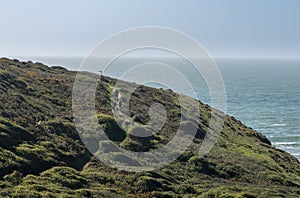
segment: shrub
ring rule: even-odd
[[[51,120],[45,123],[44,123],[47,127],[50,132],[59,135],[65,135],[71,138],[75,139],[79,139],[79,137],[75,127],[71,122],[63,120],[58,120],[54,119],[56,120]]]
[[[53,183],[58,183],[65,187],[73,189],[77,189],[82,188],[87,184],[87,180],[77,171],[71,168],[67,167],[54,167],[40,174],[43,179]]]
[[[5,149],[0,148],[0,177],[4,176],[4,175],[9,173],[18,168],[23,164],[27,162],[27,160],[23,158],[18,156],[12,152]]]
[[[2,138],[1,138],[0,142],[3,143],[1,146],[4,146],[8,144],[15,144],[21,141],[25,141],[32,140],[33,138],[33,137],[27,130],[22,127],[11,121],[0,117],[0,132],[4,132],[6,134],[1,134],[7,136],[4,138],[6,138],[4,142]]]
[[[26,143],[22,143],[24,144],[20,144],[17,148],[16,146],[16,152],[22,156],[28,159],[35,160],[53,161],[56,161],[53,159],[54,155],[53,153],[48,151],[45,147],[38,145],[31,145]]]
[[[126,149],[129,150],[138,152],[139,151],[143,151],[145,148],[142,143],[131,139],[130,137],[126,137],[124,141],[120,144],[121,147]]]
[[[178,197],[178,195],[174,194],[175,193],[168,191],[170,192],[158,192],[156,191],[151,193],[151,197],[164,198],[171,198]]]
[[[6,181],[14,185],[18,185],[22,180],[23,174],[17,171],[14,171],[14,172],[10,174],[3,177],[5,181]]]
[[[163,186],[163,184],[158,180],[148,176],[141,176],[141,178],[140,176],[135,184],[138,188],[139,189],[143,191],[149,191],[158,190],[162,190]]]
[[[98,121],[104,131],[109,138],[110,139],[113,141],[115,141],[120,142],[124,140],[126,136],[126,132],[120,128],[118,124],[117,123],[114,118],[108,115],[100,114],[98,114]]]
[[[177,186],[176,191],[178,194],[195,194],[196,192],[196,191],[193,186],[185,184],[181,184]]]

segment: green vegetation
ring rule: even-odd
[[[73,83],[76,73],[60,67],[48,67],[40,63],[24,62],[2,58],[0,64],[0,197],[136,197],[238,197],[242,198],[263,197],[300,197],[300,165],[298,160],[289,154],[273,147],[265,136],[244,125],[233,117],[226,116],[224,127],[218,141],[211,151],[205,156],[199,157],[198,152],[207,130],[212,108],[199,102],[200,110],[200,121],[183,121],[182,129],[188,133],[192,127],[199,127],[192,144],[176,161],[156,171],[137,173],[131,173],[117,170],[106,165],[95,159],[82,143],[74,125],[71,108],[72,100],[71,96]],[[112,116],[110,96],[116,80],[108,77],[103,77],[97,88],[96,97],[96,105],[98,122],[110,139],[119,146],[134,151],[147,151],[158,148],[167,143],[174,135],[178,129],[181,117],[185,119],[180,109],[178,94],[171,91],[141,86],[136,89],[130,100],[130,114],[135,123],[129,126],[127,131],[122,130]],[[160,103],[166,108],[167,114],[166,123],[159,133],[155,133],[147,125],[150,119],[148,109],[152,103]],[[125,160],[132,165],[137,165],[140,161],[128,160],[127,156],[116,151],[110,154],[116,159]],[[96,139],[91,137],[95,144],[94,152],[101,152],[103,148]],[[148,137],[135,137],[135,133],[153,134]],[[107,146],[111,146],[111,141],[101,142]],[[125,83],[129,87],[130,83]]]
[[[114,119],[114,118],[108,115],[102,114],[98,114],[98,121],[100,125],[105,132],[109,139],[113,141],[120,142],[124,140],[126,136],[126,132],[122,130]]]

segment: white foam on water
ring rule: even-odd
[[[277,123],[275,124],[271,124],[270,127],[283,127],[287,125],[285,124],[283,124]]]
[[[297,142],[275,142],[274,145],[277,146],[291,145],[297,145]]]

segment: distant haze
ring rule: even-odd
[[[63,1],[44,1],[30,0],[26,1],[16,0],[6,1],[2,0],[0,16],[1,29],[0,38],[0,56],[13,58],[17,56],[86,56],[100,41],[117,32],[130,28],[141,26],[162,26],[180,30],[194,38],[204,46],[215,57],[299,57],[300,51],[300,11],[300,1],[294,0],[279,1],[273,0],[250,0],[240,1],[236,0],[178,1],[169,0],[161,1],[156,0],[148,1],[144,0],[118,1],[114,0],[108,1],[73,1],[69,0]]]

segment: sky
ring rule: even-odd
[[[300,58],[300,0],[205,0],[207,1],[195,0],[183,1],[175,0],[109,0],[105,1],[95,0],[78,1],[74,0],[53,0],[49,1],[31,0],[0,0],[1,5],[0,18],[0,57],[29,56],[86,56],[99,42],[115,33],[131,28],[143,26],[159,26],[171,28],[184,32],[202,44],[213,57],[265,57]]]

